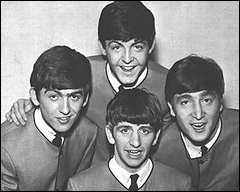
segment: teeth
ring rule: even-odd
[[[135,68],[135,67],[130,66],[126,66],[124,67],[120,67],[124,70],[129,71]]]
[[[62,117],[64,118],[59,118],[59,121],[63,123],[64,123],[68,122],[70,118],[66,117]]]
[[[139,155],[140,153],[140,151],[134,151],[130,150],[132,151],[127,151],[133,155]]]
[[[204,125],[205,124],[201,123],[199,124],[193,124],[193,126],[198,127],[200,127]]]

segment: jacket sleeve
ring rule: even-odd
[[[16,170],[13,162],[10,155],[9,154],[5,148],[1,146],[1,191],[18,191],[19,189],[19,184]]]

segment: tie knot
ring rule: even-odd
[[[52,142],[52,144],[58,147],[60,147],[62,142],[61,135],[60,133],[56,133],[55,137]]]
[[[134,174],[130,176],[131,180],[131,185],[129,189],[129,191],[137,191],[137,189],[138,191],[137,180],[139,176],[138,174]]]
[[[204,145],[202,145],[201,148],[202,156],[204,156],[207,152],[208,148]]]
[[[121,85],[118,87],[119,91],[119,92],[124,90],[124,86],[122,85]]]

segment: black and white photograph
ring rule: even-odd
[[[1,1],[1,191],[196,191],[239,191],[239,1]]]

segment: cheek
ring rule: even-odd
[[[142,145],[144,145],[147,150],[148,148],[148,150],[154,145],[153,142],[155,140],[155,136],[150,137],[145,139],[142,139]]]
[[[82,100],[80,103],[72,104],[70,106],[71,110],[75,112],[76,113],[80,113],[82,108],[83,102]]]
[[[137,59],[139,63],[139,64],[143,65],[147,65],[146,64],[148,57],[148,52],[144,52],[142,53],[136,54],[135,57]]]
[[[120,54],[117,54],[107,53],[108,63],[109,61],[110,66],[116,66],[121,57]]]
[[[46,102],[41,102],[40,104],[40,108],[42,112],[49,115],[54,113],[57,109],[58,105],[54,104],[56,103]]]
[[[190,128],[188,128],[189,122],[188,118],[186,117],[181,116],[177,115],[176,114],[176,119],[181,129],[186,131]]]

